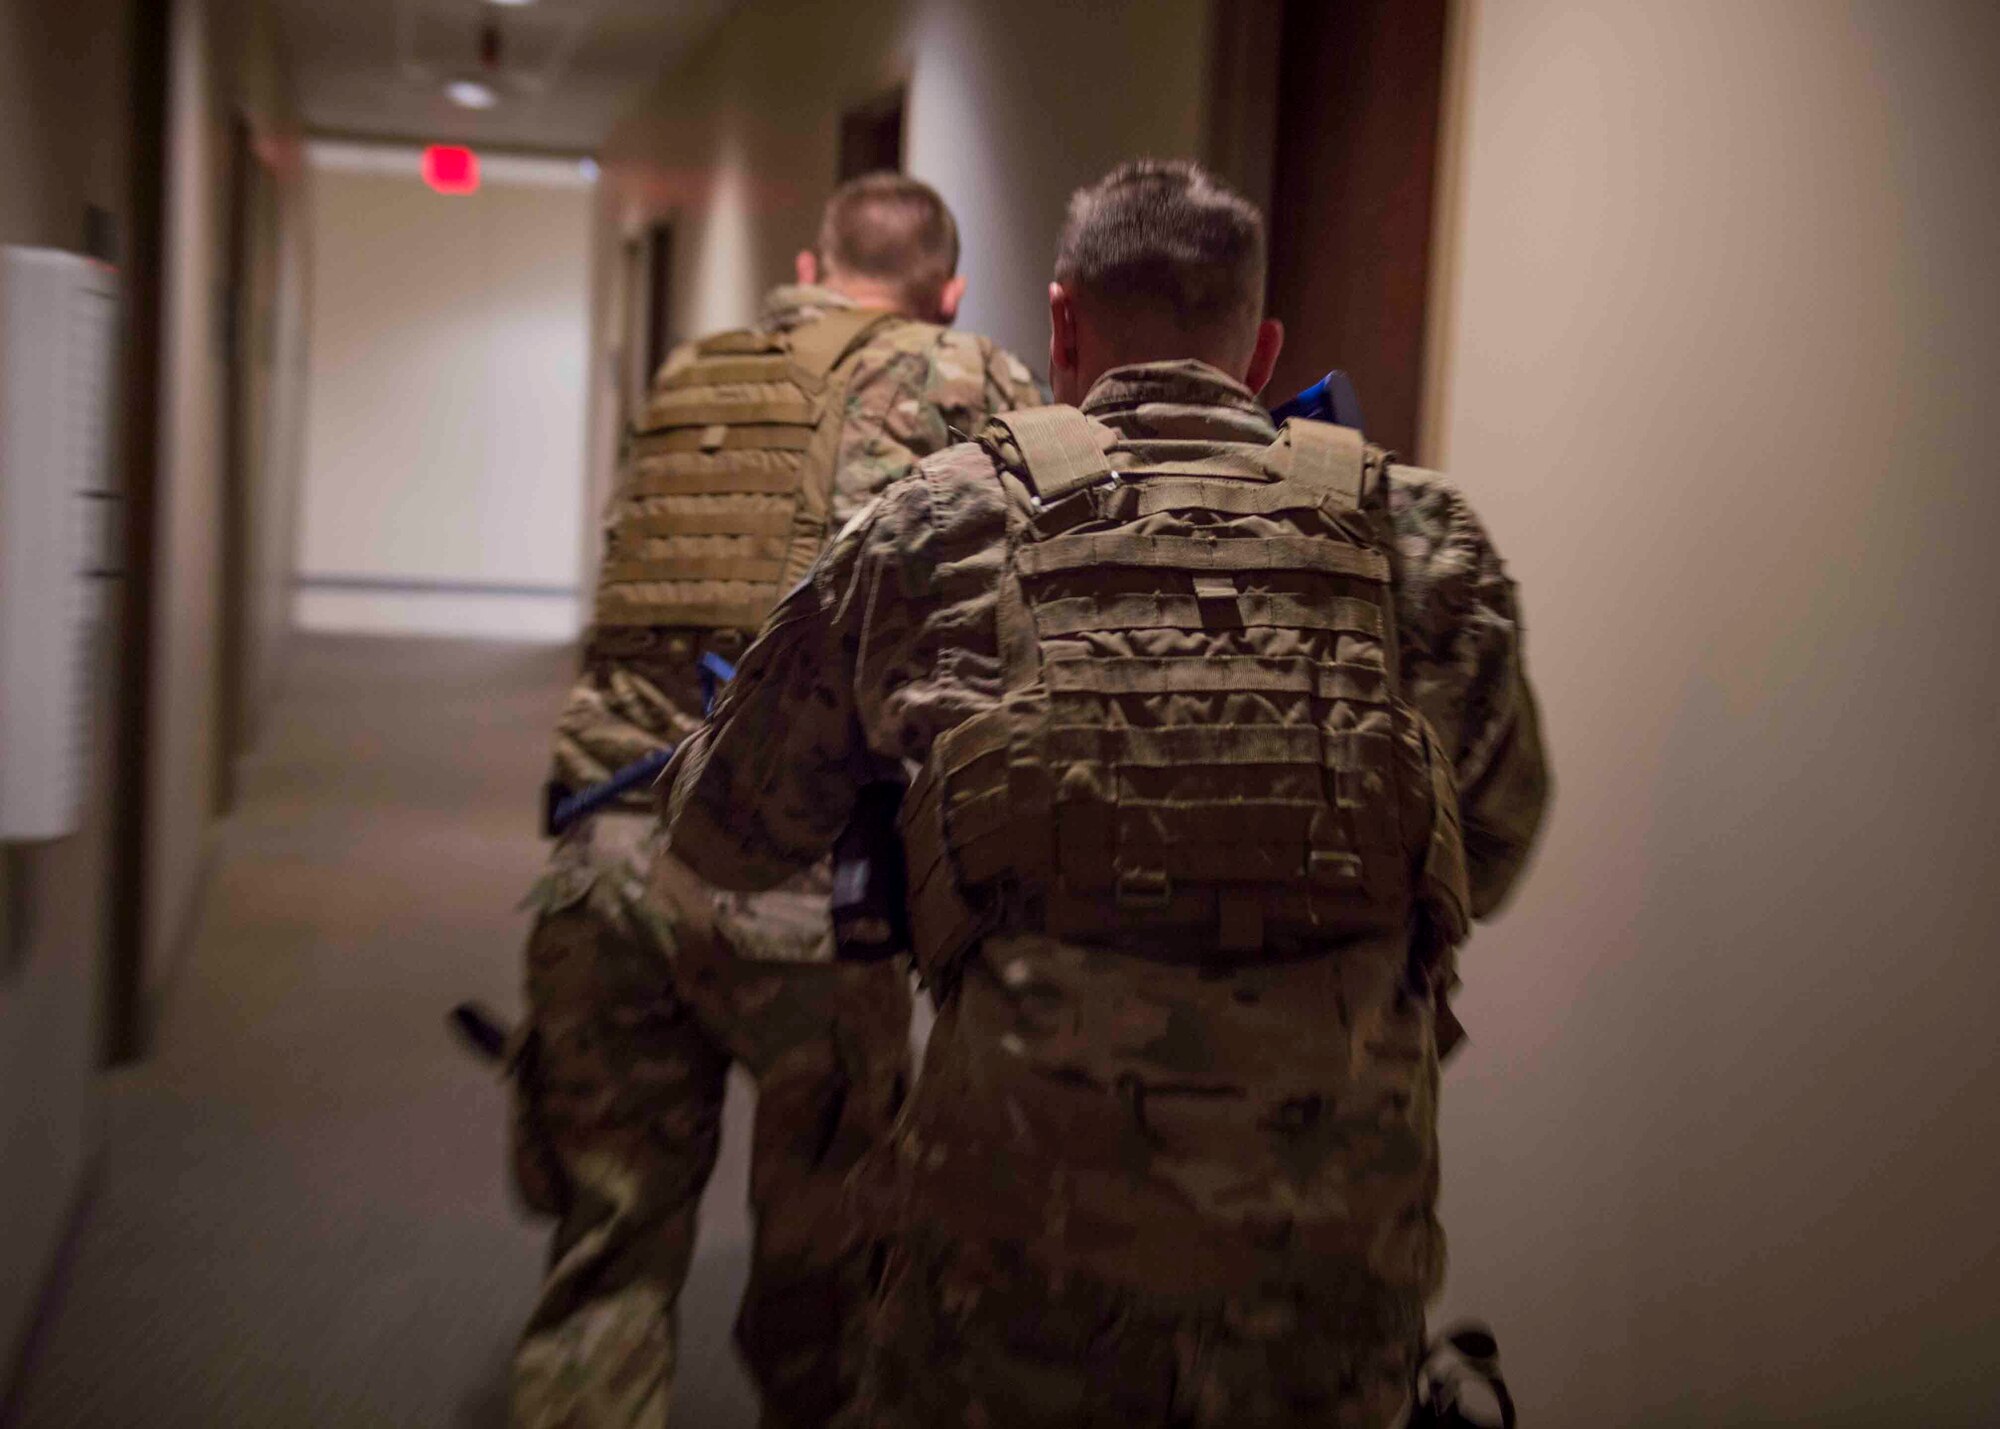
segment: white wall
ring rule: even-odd
[[[1466,6],[1461,205],[1437,441],[1496,533],[1523,590],[1559,791],[1544,850],[1516,907],[1466,955],[1471,1046],[1446,1077],[1446,1221],[1454,1240],[1449,1304],[1496,1319],[1529,1422],[1542,1426],[2000,1424],[2000,1096],[1995,717],[2000,353],[2000,12],[1987,5],[1779,0],[1639,6],[1510,0]]]
[[[571,639],[579,629],[579,568],[586,503],[583,478],[592,193],[576,163],[484,158],[481,189],[470,196],[435,195],[417,177],[416,153],[315,142],[308,152],[314,175],[312,234],[313,295],[297,617],[306,628],[557,639]]]

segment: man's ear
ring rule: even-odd
[[[1060,283],[1051,282],[1048,289],[1051,327],[1049,363],[1051,385],[1057,402],[1074,402],[1081,394],[1076,392],[1079,359],[1076,314],[1073,300]]]
[[[1283,346],[1284,330],[1282,322],[1274,318],[1266,318],[1259,325],[1255,343],[1244,378],[1244,383],[1253,393],[1260,392],[1270,381]]]
[[[795,258],[795,271],[797,283],[802,286],[815,286],[820,280],[818,260],[815,253],[809,249],[798,252]]]
[[[936,305],[938,323],[948,326],[955,321],[966,287],[967,279],[962,275],[954,275],[945,282],[939,292]]]

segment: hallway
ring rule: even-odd
[[[302,636],[258,752],[245,763],[242,806],[223,824],[188,961],[174,975],[150,1059],[106,1079],[92,1187],[6,1421],[15,1429],[108,1429],[254,1425],[501,1426],[510,1345],[534,1291],[543,1235],[512,1208],[503,1182],[504,1102],[494,1078],[446,1037],[443,1011],[468,995],[513,1012],[525,916],[515,908],[542,858],[532,819],[549,731],[575,658],[567,647]],[[710,1429],[750,1424],[752,1410],[727,1342],[745,1258],[743,1091],[735,1086],[717,1191],[685,1303],[714,1309],[688,1316],[677,1420]]]

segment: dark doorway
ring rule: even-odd
[[[671,312],[673,247],[672,227],[668,224],[658,223],[651,226],[646,236],[645,269],[643,280],[645,309],[644,346],[645,367],[643,386],[648,388],[674,344]]]
[[[252,284],[258,161],[249,118],[239,111],[229,123],[223,287],[219,296],[224,372],[222,400],[223,473],[220,540],[221,591],[218,649],[213,803],[218,812],[228,813],[237,800],[236,760],[247,744],[249,711],[247,643],[252,592],[251,573],[255,436],[251,418],[256,409]]]
[[[903,144],[906,90],[899,88],[845,112],[841,120],[837,181],[841,182],[873,172],[901,172],[903,165]]]
[[[1445,55],[1447,0],[1285,0],[1280,51],[1276,159],[1272,204],[1270,308],[1288,324],[1287,346],[1267,397],[1287,397],[1332,368],[1345,369],[1355,381],[1371,439],[1414,459],[1421,420],[1431,243]]]

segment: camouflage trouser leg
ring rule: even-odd
[[[642,854],[632,864],[580,842],[559,852],[528,949],[531,1032],[517,1075],[516,1179],[527,1202],[560,1217],[548,1278],[515,1360],[514,1415],[517,1426],[664,1425],[674,1363],[674,1306],[691,1256],[697,1203],[714,1163],[727,1065],[738,1060],[758,1086],[750,1192],[756,1225],[751,1271],[737,1324],[737,1341],[763,1398],[765,1429],[822,1426],[852,1396],[871,1247],[855,1232],[844,1189],[849,1171],[885,1133],[902,1095],[910,999],[897,969],[725,959],[674,963],[673,935],[643,895]],[[787,946],[787,895],[736,908],[729,932],[743,942]],[[789,896],[791,922],[823,915],[825,890],[811,887]]]
[[[1420,1349],[1422,1307],[1412,1303],[1407,1327],[1376,1326],[1365,1332],[1328,1323],[1297,1297],[1219,1298],[1197,1311],[1074,1276],[1055,1279],[1014,1259],[975,1247],[911,1241],[892,1250],[878,1297],[857,1400],[841,1429],[930,1429],[934,1426],[989,1425],[997,1429],[1368,1429],[1393,1429],[1404,1422]]]
[[[675,1307],[693,1250],[697,1203],[716,1159],[728,1056],[672,988],[668,952],[646,920],[633,918],[610,887],[600,883],[576,901],[543,910],[531,936],[527,957],[532,1028],[517,1083],[517,1165],[524,1198],[559,1217],[544,1286],[516,1353],[512,1389],[513,1423],[523,1429],[611,1426],[654,1429],[665,1425],[675,1359]]]
[[[688,993],[757,1084],[750,1196],[756,1226],[751,1271],[736,1324],[736,1342],[764,1400],[763,1429],[798,1429],[825,1425],[850,1398],[862,1346],[873,1247],[858,1231],[846,1183],[865,1153],[885,1137],[905,1089],[910,1008],[907,984],[896,967],[736,961],[689,976]]]

